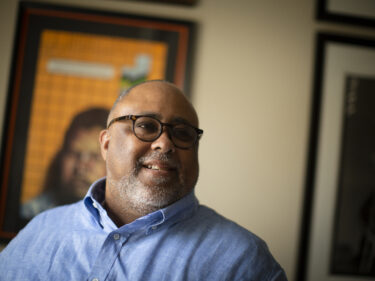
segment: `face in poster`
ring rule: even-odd
[[[92,35],[63,31],[45,30],[42,34],[39,52],[31,116],[21,194],[20,215],[22,219],[29,220],[40,212],[59,205],[73,203],[84,197],[93,181],[105,176],[105,166],[100,154],[98,138],[100,131],[105,128],[110,107],[120,91],[124,90],[143,80],[163,77],[166,48],[165,44],[157,42],[149,42],[144,40],[124,39],[107,36]]]

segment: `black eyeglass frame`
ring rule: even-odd
[[[181,125],[181,123],[176,124],[166,123],[162,122],[158,119],[155,117],[147,115],[123,115],[125,116],[121,116],[113,118],[108,124],[107,129],[114,123],[118,121],[127,120],[131,120],[132,122],[132,129],[135,136],[142,141],[147,142],[152,142],[156,140],[160,137],[163,132],[163,128],[164,126],[170,128],[173,133],[173,127],[178,126],[176,125]],[[154,138],[150,140],[146,140],[139,138],[135,132],[135,122],[138,118],[142,118],[140,117],[146,117],[151,118],[157,121],[161,125],[161,129],[158,135]],[[203,134],[203,130],[186,123],[182,123],[184,125],[188,126],[192,128],[196,131],[197,135],[196,139],[192,144],[191,146],[187,147],[183,147],[176,145],[174,141],[173,142],[173,137],[170,137],[170,138],[172,142],[177,148],[184,149],[188,149],[194,146],[199,140]]]

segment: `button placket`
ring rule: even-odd
[[[101,248],[101,249],[95,261],[95,263],[91,270],[90,275],[88,279],[90,281],[99,281],[105,280],[109,272],[111,272],[112,268],[115,263],[116,259],[118,259],[119,255],[124,243],[127,239],[127,233],[122,234],[117,232],[113,232],[109,233]]]

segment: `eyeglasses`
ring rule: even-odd
[[[133,132],[136,137],[142,141],[148,142],[152,142],[159,138],[163,131],[164,126],[169,128],[168,135],[174,145],[178,148],[183,149],[187,149],[193,147],[197,142],[203,134],[203,130],[200,129],[185,123],[179,123],[175,124],[165,123],[162,122],[156,118],[151,116],[137,115],[127,115],[114,118],[108,123],[107,129],[115,122],[125,120],[132,120],[133,124]]]

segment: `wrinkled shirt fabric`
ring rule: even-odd
[[[121,227],[115,225],[101,204],[104,200],[105,186],[105,177],[92,185],[84,199],[74,204],[58,207],[44,212],[35,217],[9,244],[0,254],[0,281],[18,280],[86,280],[93,281],[116,280],[144,281],[151,280],[200,280],[205,281],[216,280],[246,280],[283,281],[287,279],[283,270],[272,256],[264,242],[254,234],[218,214],[210,208],[200,205],[193,192],[168,207],[149,214]]]

